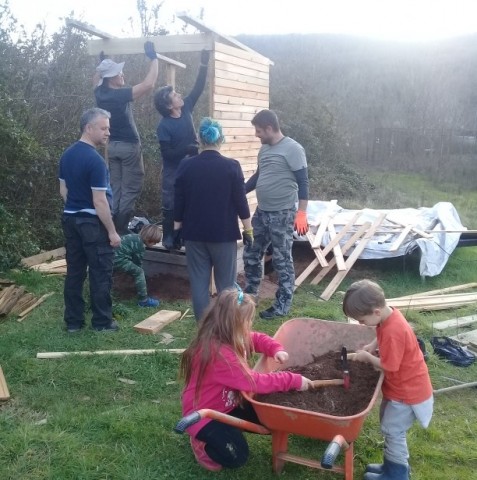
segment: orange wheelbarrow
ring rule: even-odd
[[[342,417],[265,403],[256,401],[252,393],[242,392],[244,396],[253,406],[262,425],[252,423],[209,409],[199,410],[181,419],[175,427],[176,432],[181,433],[202,418],[212,418],[248,431],[261,434],[272,434],[272,464],[274,472],[280,474],[286,462],[291,462],[319,469],[323,469],[343,474],[346,480],[353,480],[353,470],[354,442],[358,437],[365,420],[377,400],[383,379],[382,373],[377,383],[371,400],[365,410],[355,415]],[[351,351],[356,350],[371,342],[376,337],[374,328],[353,324],[306,318],[296,318],[286,322],[279,328],[274,337],[290,355],[286,366],[282,365],[278,367],[282,369],[292,366],[303,366],[314,361],[314,357],[318,357],[330,351],[339,351],[344,344]],[[320,461],[293,455],[288,453],[288,438],[291,433],[330,442]],[[256,371],[266,373],[277,370],[277,364],[273,359],[261,356],[254,368]],[[344,462],[342,466],[333,464],[342,450],[344,450]]]

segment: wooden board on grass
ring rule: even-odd
[[[438,322],[433,324],[433,328],[439,330],[444,330],[450,328],[456,327],[458,328],[466,326],[477,322],[477,315],[470,315],[472,316],[459,317],[451,319]]]
[[[2,368],[0,366],[0,401],[4,401],[9,399],[10,395],[3,372]]]
[[[163,327],[177,319],[181,317],[181,312],[179,311],[162,310],[147,318],[133,327],[137,332],[145,334],[155,334],[159,332]]]
[[[64,247],[60,247],[60,248],[53,250],[41,253],[27,258],[23,258],[21,261],[22,264],[29,267],[43,263],[49,260],[53,260],[63,256],[67,253]]]

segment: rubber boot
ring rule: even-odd
[[[113,219],[117,233],[121,236],[126,235],[132,233],[129,229],[129,223],[132,216],[132,211],[127,211],[125,212],[119,212],[114,215]]]
[[[381,473],[366,472],[362,480],[409,480],[409,466],[404,464],[395,463],[390,461],[385,458],[383,466]]]
[[[170,250],[174,250],[174,227],[173,210],[162,209],[163,217],[163,223],[162,221],[163,231],[162,244],[166,249]]]

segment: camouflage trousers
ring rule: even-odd
[[[133,277],[135,284],[137,293],[139,300],[143,300],[147,298],[147,287],[145,275],[144,270],[133,262],[125,259],[122,259],[114,262],[114,268],[130,275]]]
[[[246,279],[246,293],[257,295],[262,277],[262,260],[265,252],[271,243],[273,249],[272,260],[273,268],[277,272],[279,285],[273,307],[278,314],[287,314],[291,306],[294,288],[295,276],[292,253],[294,224],[296,209],[290,209],[273,212],[266,212],[257,208],[252,218],[252,224],[254,235],[253,245],[244,248],[243,260]]]

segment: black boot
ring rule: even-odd
[[[129,229],[129,223],[132,216],[132,211],[127,211],[125,212],[119,212],[113,216],[113,219],[117,233],[121,236],[126,235],[132,233]]]
[[[170,250],[174,249],[174,227],[173,210],[162,209],[163,217],[163,223],[162,221],[163,231],[162,244],[166,249]]]

